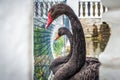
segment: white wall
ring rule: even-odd
[[[32,77],[32,72],[31,74],[32,68],[32,34],[31,36],[32,28],[32,0],[0,0],[0,80],[30,80]]]

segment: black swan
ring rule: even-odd
[[[68,61],[71,56],[72,52],[71,54],[72,50],[72,47],[70,50],[70,52],[67,56],[59,57],[54,60],[50,66],[51,71],[52,69],[53,74],[55,74],[58,69],[59,71],[59,67],[60,68]],[[68,38],[70,42],[70,46],[71,44],[70,48],[72,45],[72,34],[67,28],[63,27],[62,27],[58,29],[58,31],[57,35],[55,39],[56,40],[60,37],[64,35],[66,35]],[[86,62],[84,68],[85,66],[85,68],[90,66],[96,67],[94,66],[92,65],[96,63],[99,67],[99,62],[97,58],[90,57],[86,57]],[[83,70],[82,73],[80,71],[79,74],[83,74]],[[91,67],[88,69],[90,72],[91,69],[89,69],[93,67]],[[97,69],[96,70],[99,68],[97,67],[95,68],[92,69]],[[85,75],[85,72],[84,73]],[[93,78],[93,80],[94,80],[94,79]]]
[[[70,51],[70,53],[68,55],[56,58],[52,63],[50,66],[51,71],[52,69],[53,74],[55,74],[57,70],[63,66],[69,59],[71,56],[72,52],[71,49],[72,51],[72,46],[71,46]],[[62,27],[58,29],[58,31],[57,35],[55,39],[56,40],[60,37],[64,35],[66,35],[68,38],[70,42],[70,46],[71,44],[72,45],[72,35],[70,31],[66,28],[64,27]]]
[[[70,7],[66,5],[61,3],[62,4],[59,4],[52,6],[48,13],[48,21],[46,27],[46,28],[51,24],[53,20],[57,18],[59,16],[63,14],[67,15],[69,18],[72,26],[73,38],[73,44],[72,48],[73,46],[72,54],[70,58],[67,63],[63,64],[65,65],[59,69],[55,74],[53,78],[53,80],[71,80],[69,79],[74,80],[80,80],[80,78],[82,78],[86,80],[89,80],[88,75],[91,75],[93,74],[89,73],[91,74],[87,73],[89,72],[88,68],[89,69],[91,68],[92,70],[89,71],[93,71],[95,72],[95,70],[90,67],[90,66],[86,68],[87,67],[83,67],[87,65],[85,64],[86,60],[86,46],[84,34],[81,24],[79,20],[73,11]],[[86,72],[87,75],[84,75],[82,76],[78,74],[83,72]],[[96,74],[98,74],[97,72],[99,71],[97,71]],[[93,76],[96,77],[96,75]]]

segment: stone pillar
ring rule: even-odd
[[[85,17],[88,17],[88,2],[85,2]]]
[[[100,15],[101,13],[100,17],[102,17],[103,11],[103,6],[101,1],[100,6]]]
[[[83,17],[83,2],[80,2],[80,17]]]
[[[110,0],[102,0],[103,4],[103,6],[104,4],[106,8],[107,6],[109,10],[108,12],[103,14],[103,20],[107,22],[110,26],[111,30],[111,35],[108,43],[106,47],[104,52],[100,55],[99,59],[102,65],[101,66],[99,71],[100,73],[100,80],[119,80],[120,78],[120,48],[119,50],[120,46],[120,35],[119,37],[120,31],[120,21],[119,23],[120,19],[119,17],[120,13],[120,4],[119,6],[120,0],[114,0],[116,1]]]
[[[78,15],[80,18],[81,13],[80,15],[80,8],[81,6],[79,1],[78,8]]]
[[[84,18],[86,16],[85,9],[86,11],[85,6],[85,2],[82,3],[83,13],[82,12],[83,16]]]
[[[98,2],[95,2],[95,17],[98,17]]]
[[[99,18],[101,14],[100,9],[101,11],[101,5],[99,1],[97,5],[98,5],[98,16]]]
[[[91,0],[90,5],[90,16],[93,17],[93,2]]]
[[[95,2],[93,2],[93,7],[92,5],[93,11],[93,13],[92,13],[95,18],[95,8],[96,10]]]

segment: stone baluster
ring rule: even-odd
[[[90,16],[93,17],[93,2],[90,2]]]
[[[80,2],[80,17],[83,17],[83,2]]]
[[[103,11],[103,6],[101,2],[100,4],[100,15],[101,13],[100,17],[102,17]]]
[[[82,2],[79,2],[78,7],[78,15],[80,18],[81,13],[80,15],[80,10],[81,6],[80,3]]]
[[[93,8],[93,15],[95,18],[95,10],[96,6],[95,8],[95,3],[94,1],[92,6]]]
[[[85,17],[88,17],[88,2],[85,2]]]
[[[88,11],[88,15],[90,18],[90,3],[89,1],[87,5]]]
[[[98,17],[98,2],[95,2],[95,17]]]
[[[83,2],[82,5],[83,11],[82,9],[83,13],[83,17],[85,17],[85,2]]]
[[[98,14],[99,18],[101,14],[100,9],[101,9],[100,5],[101,7],[100,2],[98,2],[97,6],[98,4]]]

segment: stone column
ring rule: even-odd
[[[93,15],[95,18],[95,8],[96,10],[95,2],[93,2],[93,7],[92,5],[93,11]]]
[[[100,17],[101,13],[101,5],[99,1],[97,5],[98,5],[98,17]]]
[[[120,78],[120,48],[119,50],[120,46],[120,35],[119,37],[120,31],[120,15],[119,17],[120,13],[120,4],[119,6],[120,0],[102,0],[104,6],[105,4],[105,7],[108,7],[109,11],[103,14],[103,20],[107,22],[109,25],[111,29],[111,35],[108,43],[106,49],[105,47],[105,51],[100,55],[99,59],[102,65],[101,66],[99,71],[100,73],[100,80],[119,80]]]
[[[79,2],[78,7],[78,15],[80,18],[81,13],[80,15],[80,10],[81,6],[79,1],[78,4]]]
[[[88,2],[85,2],[85,17],[88,17]]]
[[[86,11],[85,6],[85,2],[82,3],[83,13],[82,12],[83,16],[84,18],[86,16],[85,9]]]
[[[95,17],[98,17],[98,2],[95,2]]]
[[[80,17],[83,17],[83,2],[80,2]]]
[[[90,5],[90,16],[93,17],[93,2],[91,0]]]
[[[103,6],[101,1],[100,6],[100,15],[101,13],[100,17],[102,17],[103,11]]]

